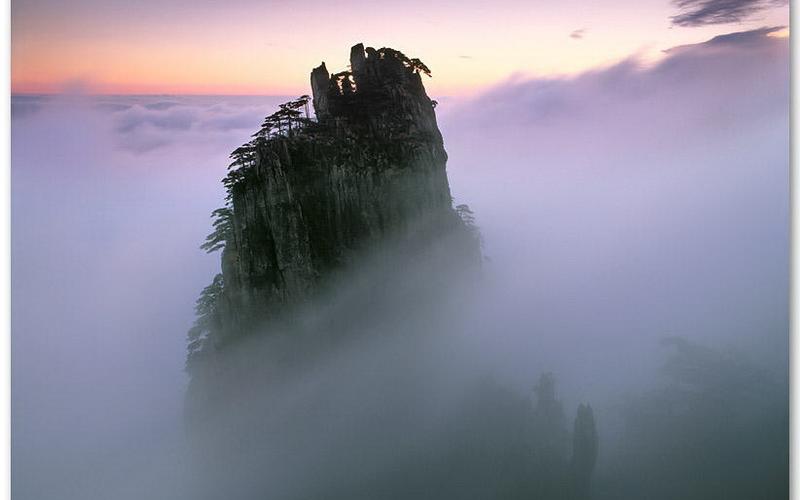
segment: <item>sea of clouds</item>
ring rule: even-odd
[[[448,170],[456,203],[469,203],[483,233],[487,280],[479,309],[464,314],[464,330],[503,383],[526,392],[540,371],[556,371],[569,408],[577,401],[608,401],[597,405],[601,428],[612,434],[614,398],[656,380],[661,356],[658,339],[677,335],[726,351],[740,352],[784,375],[788,369],[789,39],[771,36],[777,30],[765,29],[718,37],[705,43],[670,49],[659,62],[644,63],[636,57],[582,74],[560,78],[513,77],[473,99],[442,99],[437,111],[449,158]],[[210,228],[209,213],[224,202],[221,184],[229,154],[287,97],[18,95],[12,97],[12,461],[15,498],[107,498],[174,497],[176,463],[180,460],[186,329],[192,324],[194,299],[219,268],[218,256],[197,249]]]

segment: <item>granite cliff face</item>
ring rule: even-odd
[[[216,212],[216,232],[209,237],[208,250],[222,249],[222,271],[198,302],[199,322],[190,333],[190,365],[204,353],[223,347],[226,343],[290,313],[292,307],[313,297],[335,271],[355,266],[361,252],[390,241],[397,245],[424,246],[442,234],[462,234],[462,247],[475,263],[480,259],[479,246],[471,228],[464,221],[465,207],[453,208],[445,167],[447,157],[434,112],[435,103],[426,95],[421,75],[431,73],[422,62],[389,48],[377,50],[359,44],[351,48],[350,70],[331,75],[323,63],[310,73],[316,121],[309,118],[308,95],[282,106],[280,112],[268,117],[255,139],[233,152],[233,169],[225,180],[229,195],[229,204]]]
[[[231,170],[224,182],[228,191],[226,206],[214,212],[214,230],[202,248],[222,251],[222,269],[197,302],[198,319],[189,333],[187,420],[199,498],[462,499],[505,498],[586,499],[598,445],[591,408],[580,407],[572,435],[573,449],[569,454],[570,432],[551,375],[541,378],[536,406],[484,378],[459,343],[470,286],[479,282],[480,243],[470,210],[464,205],[453,207],[445,169],[447,158],[431,99],[426,95],[421,76],[431,72],[422,62],[391,49],[365,49],[360,43],[351,49],[350,71],[330,74],[324,63],[311,72],[312,97],[302,96],[269,115],[253,139],[233,152]],[[313,103],[316,119],[310,119],[309,105]]]

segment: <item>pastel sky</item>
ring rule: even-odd
[[[718,34],[767,26],[788,26],[789,8],[779,0],[736,0],[736,13],[714,11],[719,0],[689,0],[705,10],[703,19],[674,20],[681,11],[668,0],[608,0],[589,2],[582,0],[437,1],[407,0],[401,2],[366,0],[331,1],[245,0],[224,1],[206,0],[12,0],[12,92],[19,93],[88,92],[93,93],[294,94],[307,92],[309,70],[324,59],[331,70],[346,68],[348,48],[355,43],[398,48],[412,57],[420,57],[433,70],[434,78],[426,84],[433,95],[464,95],[515,75],[541,76],[570,74],[637,55],[646,60],[656,59],[669,47],[704,41]]]

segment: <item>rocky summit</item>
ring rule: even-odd
[[[447,159],[432,100],[426,94],[422,80],[431,73],[425,64],[390,48],[364,48],[360,43],[350,50],[350,70],[331,74],[324,63],[311,72],[312,95],[290,100],[266,118],[252,140],[233,151],[225,206],[214,212],[214,228],[202,248],[222,252],[222,270],[197,300],[197,321],[189,333],[187,428],[199,498],[352,499],[474,499],[497,498],[586,499],[597,453],[597,437],[592,409],[580,406],[571,433],[551,375],[541,377],[535,404],[489,380],[474,362],[467,328],[472,291],[482,282],[480,239],[468,206],[453,206],[445,168]]]
[[[362,254],[391,240],[394,247],[422,248],[444,235],[461,234],[460,250],[476,263],[481,257],[468,207],[453,207],[445,166],[447,158],[434,109],[437,103],[428,97],[421,78],[430,76],[430,70],[420,61],[391,48],[376,49],[357,44],[350,50],[350,70],[330,74],[324,62],[310,73],[313,98],[306,95],[280,106],[279,111],[268,117],[253,139],[233,152],[229,175],[223,180],[228,192],[227,205],[214,212],[214,229],[203,248],[222,251],[222,270],[198,301],[198,320],[189,335],[189,365],[239,337],[263,330],[265,324],[291,315],[292,308],[314,297],[338,270],[354,267]],[[315,118],[310,115],[309,102],[313,104]]]

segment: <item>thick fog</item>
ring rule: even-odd
[[[618,376],[613,385],[642,378],[652,371],[653,359],[645,355],[662,337],[676,335],[741,349],[787,370],[789,174],[788,111],[788,43],[764,30],[723,36],[703,44],[672,49],[660,63],[648,66],[635,58],[573,78],[508,81],[470,103],[442,113],[440,120],[448,144],[451,184],[460,201],[470,203],[482,230],[496,288],[489,303],[498,315],[486,319],[514,318],[508,350],[497,355],[523,358],[514,361],[523,364],[538,352],[542,363],[569,366],[572,373],[588,382]]]
[[[219,254],[207,255],[197,248],[210,229],[209,212],[223,204],[226,155],[245,140],[284,97],[151,97],[12,97],[12,486],[14,499],[176,498],[227,493],[229,498],[253,498],[267,483],[274,498],[330,498],[349,481],[369,480],[382,484],[373,491],[391,491],[423,455],[430,474],[447,474],[449,462],[434,450],[451,449],[485,433],[516,456],[517,406],[528,408],[539,375],[552,371],[570,429],[578,403],[592,404],[600,438],[599,464],[593,479],[596,498],[638,498],[635,492],[658,484],[665,498],[706,498],[720,491],[769,498],[785,492],[788,427],[788,358],[789,88],[788,39],[772,37],[767,29],[719,37],[707,43],[671,49],[659,63],[630,60],[566,79],[511,78],[472,100],[443,98],[437,110],[449,157],[448,170],[455,203],[468,203],[476,215],[486,257],[479,278],[459,275],[441,254],[394,263],[391,252],[370,254],[302,315],[297,325],[236,349],[228,359],[275,382],[230,388],[235,424],[198,448],[217,450],[219,457],[200,456],[184,428],[186,330],[192,325],[194,300],[219,269]],[[235,425],[274,437],[270,449],[258,449]],[[345,343],[318,335],[332,326],[353,334]]]
[[[158,474],[159,488],[171,485],[173,472],[159,469],[175,461],[164,452],[182,437],[181,419],[186,377],[183,371],[187,328],[192,324],[194,299],[219,267],[218,255],[208,256],[197,248],[209,230],[209,215],[225,194],[219,181],[224,175],[228,155],[282,98],[90,97],[83,96],[47,97],[14,96],[12,103],[12,371],[13,473],[15,498],[128,498],[121,494],[153,484],[148,474]]]

